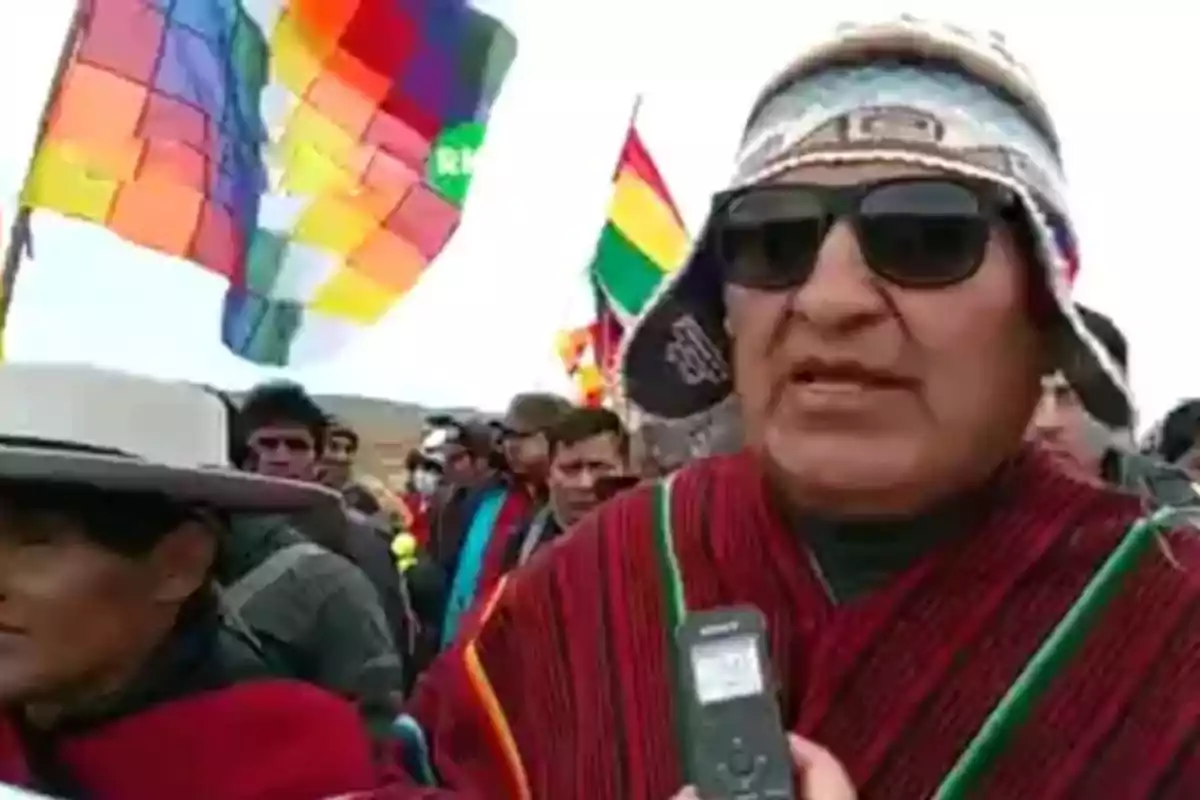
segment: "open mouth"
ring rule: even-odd
[[[886,371],[873,369],[854,362],[828,362],[809,361],[800,363],[789,372],[790,382],[804,386],[833,390],[892,389],[907,388],[911,387],[911,381]]]

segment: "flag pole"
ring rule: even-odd
[[[0,275],[0,362],[4,359],[4,339],[18,273],[24,256],[32,254],[31,219],[32,209],[25,205],[19,197],[17,210],[10,229],[9,240],[5,249],[3,265]],[[51,122],[54,106],[84,27],[86,14],[84,5],[90,0],[77,0],[70,24],[61,46],[46,101],[40,114],[35,140],[25,173],[27,180]]]
[[[609,341],[611,337],[610,327],[606,322],[606,317],[612,313],[607,304],[604,293],[594,275],[588,274],[592,285],[601,339],[601,352],[597,353],[599,365],[604,382],[606,395],[613,407],[613,411],[625,420],[627,413],[626,404],[623,398],[618,396],[620,387],[616,372],[619,368],[619,364],[613,364],[613,369],[609,368],[610,355],[615,360],[616,354],[612,351],[621,343]],[[636,122],[644,96],[639,92],[635,97],[617,167],[618,173],[621,167],[621,158],[631,135],[636,131]]]
[[[631,130],[635,128],[636,121],[643,99],[643,95],[640,91],[635,97],[633,106],[630,117],[629,128]]]

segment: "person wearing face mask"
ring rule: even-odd
[[[408,467],[408,491],[413,496],[427,501],[435,496],[445,481],[443,465],[436,458],[421,451],[414,451],[410,456]]]
[[[405,489],[402,498],[411,518],[409,529],[421,547],[426,548],[430,547],[430,533],[431,519],[440,503],[445,501],[446,496],[453,491],[453,487],[447,485],[442,462],[437,457],[418,448],[409,452],[405,466],[406,470]]]
[[[1144,499],[1072,473],[1025,436],[1046,376],[1061,369],[1090,415],[1114,428],[1130,417],[1132,401],[1120,370],[1084,324],[1070,294],[1079,266],[1057,130],[1031,78],[1000,36],[907,17],[841,27],[825,39],[797,31],[807,44],[753,104],[729,188],[715,195],[705,231],[629,332],[623,353],[621,393],[657,458],[687,466],[662,480],[625,492],[583,519],[553,547],[499,583],[469,634],[431,667],[406,706],[443,788],[401,788],[395,798],[487,797],[537,800],[686,797],[686,728],[676,685],[675,623],[696,610],[751,604],[764,614],[781,719],[789,732],[817,743],[845,768],[833,785],[813,786],[813,764],[794,752],[795,794],[813,800],[859,796],[867,800],[975,799],[1195,800],[1200,785],[1200,537],[1176,509],[1144,512]]]
[[[464,421],[446,416],[436,416],[427,421],[429,430],[422,441],[420,452],[430,458],[436,460],[445,483],[455,487],[467,487],[475,485],[489,477],[490,433],[486,428],[472,421]]]
[[[392,545],[392,551],[403,571],[413,611],[418,623],[418,631],[409,662],[410,682],[415,681],[436,655],[440,647],[442,623],[446,600],[446,575],[442,566],[430,551],[430,520],[439,507],[454,490],[445,480],[442,463],[435,455],[414,448],[406,458],[406,490],[401,499],[408,512],[409,523],[407,533],[411,535],[411,549],[407,536],[397,536]]]

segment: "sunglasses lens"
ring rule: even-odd
[[[990,233],[991,222],[978,191],[957,183],[925,180],[884,184],[869,191],[862,199],[855,220],[860,246],[868,265],[879,274],[898,285],[912,287],[939,287],[965,280],[978,268],[983,259]]]
[[[782,187],[762,189],[739,195],[716,212],[711,226],[714,248],[724,265],[727,281],[734,285],[766,290],[781,289],[802,284],[810,274],[826,231],[828,217],[820,196],[803,188]]]

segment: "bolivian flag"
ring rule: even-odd
[[[643,144],[635,126],[631,125],[618,165],[607,221],[600,238],[589,272],[591,278],[622,325],[628,325],[642,310],[665,276],[679,268],[687,256],[690,240],[683,222],[658,170]]]

